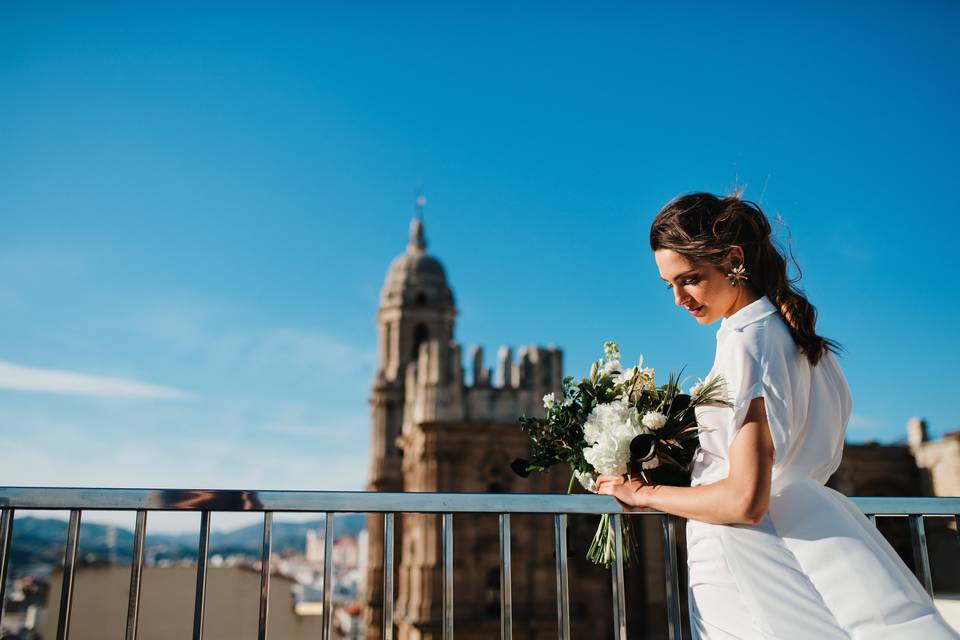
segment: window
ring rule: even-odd
[[[429,339],[429,332],[427,326],[422,324],[419,324],[414,328],[411,358],[416,359],[419,353],[420,345]]]

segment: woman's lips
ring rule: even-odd
[[[687,307],[688,311],[690,311],[691,314],[695,315],[699,315],[699,312],[703,309],[703,305],[699,305],[701,306],[693,307]]]

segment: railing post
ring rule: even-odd
[[[131,560],[131,573],[125,634],[125,640],[136,640],[138,628],[139,608],[143,567],[147,511],[137,509],[133,552]]]
[[[454,567],[453,558],[453,513],[444,513],[442,523],[444,568],[443,573],[443,640],[453,640],[453,572]]]
[[[335,514],[328,511],[325,515],[324,563],[323,572],[323,621],[322,640],[330,640],[332,632],[333,615],[332,600],[332,566]]]
[[[384,595],[383,610],[383,624],[382,635],[384,640],[393,640],[393,611],[394,597],[393,593],[394,579],[394,512],[386,512],[384,516],[384,580],[383,591]]]
[[[263,531],[261,554],[261,569],[260,582],[258,636],[258,640],[266,640],[268,631],[269,596],[271,576],[272,536],[273,512],[264,512]]]
[[[624,580],[624,568],[622,519],[623,515],[614,513],[610,515],[614,534],[615,552],[614,563],[612,567],[612,587],[614,610],[614,627],[616,640],[627,640]]]
[[[564,513],[558,513],[554,515],[557,594],[558,638],[565,640],[570,640],[569,603],[566,529]]]
[[[75,509],[70,512],[67,541],[65,551],[61,590],[57,636],[57,640],[67,640],[69,628],[76,560],[78,551],[81,511]]]
[[[512,640],[512,577],[511,560],[510,513],[499,513],[500,527],[500,553],[501,557],[500,566],[501,606],[501,640]]]
[[[202,640],[204,616],[205,594],[210,532],[210,511],[201,511],[201,526],[199,539],[195,595],[195,602],[193,632],[193,640]]]
[[[666,592],[669,640],[682,640],[682,620],[680,608],[679,588],[676,543],[675,518],[669,514],[664,514],[660,516],[663,530]]]
[[[12,508],[0,509],[0,622],[2,622],[5,600],[5,590],[12,535],[12,528],[15,512]]]
[[[922,514],[911,514],[909,517],[913,555],[918,577],[930,596],[933,597],[933,591],[932,580],[927,549],[925,530]]]

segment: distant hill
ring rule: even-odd
[[[15,518],[11,551],[11,570],[20,573],[29,567],[57,565],[62,561],[68,526],[65,520],[29,517]],[[130,530],[93,523],[81,523],[79,558],[110,558],[112,554],[122,563],[132,558],[134,533]],[[262,524],[253,524],[229,531],[211,531],[210,554],[226,555],[234,553],[260,556],[262,541]],[[158,559],[196,559],[198,547],[198,535],[194,533],[170,534],[149,532],[149,523],[145,545],[150,558]],[[323,536],[325,519],[322,515],[318,520],[306,522],[273,522],[272,547],[274,553],[305,551],[306,531],[317,528]],[[355,536],[366,527],[366,514],[336,514],[335,521],[335,537]],[[114,528],[116,545],[112,551],[108,542],[108,530]]]

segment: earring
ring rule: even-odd
[[[731,286],[736,287],[738,286],[740,282],[746,282],[749,276],[749,272],[745,269],[744,265],[740,264],[727,273],[727,276],[730,281]]]

